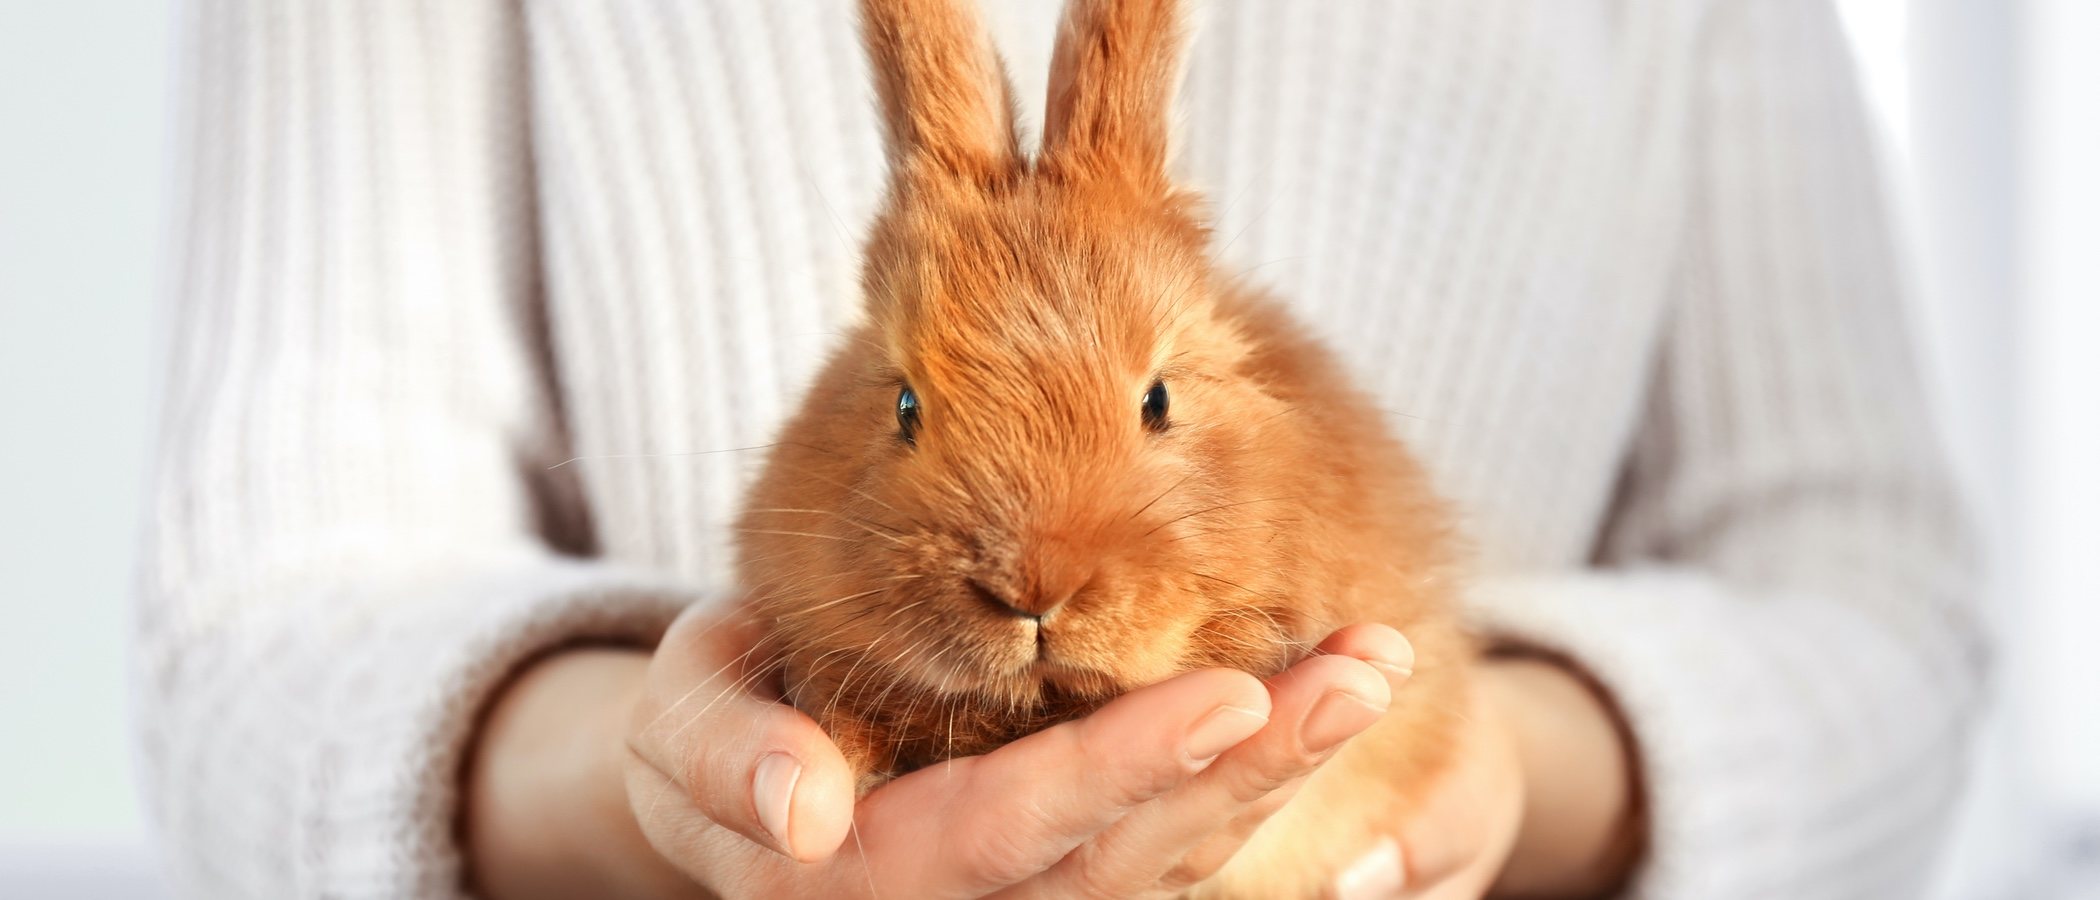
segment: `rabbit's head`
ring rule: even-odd
[[[1350,564],[1305,524],[1350,491],[1322,429],[1378,429],[1378,423],[1338,421],[1326,398],[1293,391],[1302,359],[1273,352],[1274,340],[1303,343],[1287,321],[1243,309],[1211,262],[1196,197],[1168,178],[1169,108],[1177,85],[1183,21],[1173,0],[1074,0],[1057,41],[1042,151],[1032,160],[1018,149],[1005,78],[988,36],[967,0],[865,0],[861,14],[884,119],[891,183],[868,244],[863,279],[868,320],[838,352],[776,447],[741,524],[741,577],[784,656],[790,695],[805,709],[839,703],[952,716],[962,697],[1020,727],[1069,714],[1183,670],[1214,664],[1270,673],[1296,657],[1328,616],[1323,599],[1289,596],[1296,572]]]

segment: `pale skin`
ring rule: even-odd
[[[808,717],[737,683],[748,634],[690,613],[675,624],[655,653],[611,648],[562,651],[529,667],[497,698],[478,737],[467,777],[466,842],[476,890],[496,900],[563,897],[678,898],[711,896],[1168,897],[1223,865],[1258,824],[1289,801],[1297,786],[1348,739],[1371,725],[1406,687],[1414,656],[1402,635],[1381,625],[1350,626],[1329,636],[1318,654],[1265,683],[1238,671],[1197,671],[1127,694],[1091,716],[1034,735],[992,753],[919,771],[853,801],[852,777],[838,751]],[[1626,867],[1636,791],[1627,751],[1608,704],[1568,671],[1552,663],[1509,659],[1478,663],[1476,699],[1454,770],[1415,821],[1395,824],[1396,839],[1339,877],[1329,893],[1343,898],[1584,897],[1610,887]]]

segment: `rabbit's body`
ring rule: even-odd
[[[889,127],[893,188],[869,242],[864,281],[870,319],[846,339],[775,446],[743,514],[738,571],[791,701],[823,724],[870,786],[942,759],[977,754],[1179,672],[1214,666],[1277,674],[1340,624],[1381,621],[1406,633],[1417,650],[1416,673],[1382,723],[1355,739],[1199,893],[1303,896],[1403,819],[1448,755],[1469,650],[1453,619],[1453,562],[1447,515],[1375,408],[1276,304],[1215,273],[1194,198],[1165,178],[1165,116],[1173,85],[1177,16],[1172,2],[1075,0],[1060,42],[1043,156],[1026,161],[1015,146],[996,59],[967,5],[956,0],[865,0],[866,34]]]

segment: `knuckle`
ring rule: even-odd
[[[1189,777],[1189,772],[1175,759],[1165,754],[1133,753],[1114,745],[1111,737],[1094,728],[1080,728],[1074,733],[1075,750],[1079,757],[1101,767],[1098,771],[1103,800],[1117,809],[1128,809],[1164,794]]]
[[[1159,887],[1165,892],[1177,895],[1216,874],[1230,856],[1200,852],[1194,853],[1178,862],[1159,879]]]
[[[1115,809],[1130,809],[1165,794],[1187,777],[1187,773],[1175,765],[1140,765],[1125,766],[1110,775],[1105,798]]]
[[[1110,854],[1101,850],[1098,844],[1089,842],[1067,857],[1068,874],[1058,893],[1063,896],[1109,900],[1131,896],[1130,878],[1123,865],[1110,858]]]
[[[1243,804],[1255,803],[1290,785],[1305,775],[1315,764],[1290,756],[1279,756],[1251,761],[1226,781],[1226,787],[1232,799]]]
[[[1298,792],[1303,780],[1289,781],[1240,803],[1240,809],[1229,821],[1221,825],[1215,834],[1216,838],[1236,844],[1243,842],[1251,836],[1259,826],[1284,808]]]

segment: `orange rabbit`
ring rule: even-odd
[[[868,317],[834,355],[776,444],[740,520],[739,575],[789,699],[828,729],[869,787],[941,759],[981,753],[1033,730],[1088,712],[1116,694],[1200,667],[1225,666],[1266,676],[1284,669],[1339,624],[1380,621],[1405,632],[1417,650],[1417,673],[1384,721],[1351,743],[1198,894],[1302,896],[1399,824],[1450,754],[1470,646],[1456,624],[1450,518],[1374,406],[1276,304],[1215,267],[1198,198],[1168,177],[1168,130],[1184,24],[1173,0],[1073,0],[1057,42],[1041,153],[1031,160],[1018,148],[1004,71],[969,0],[863,0],[863,30],[885,121],[891,184],[868,243],[862,280]]]

